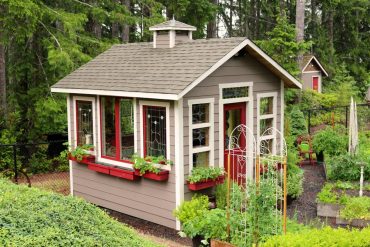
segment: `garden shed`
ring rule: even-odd
[[[322,78],[324,77],[328,77],[328,73],[327,72],[316,57],[312,55],[305,55],[302,60],[301,65],[301,77],[302,81],[303,89],[311,89],[316,91],[320,93],[322,92]]]
[[[203,39],[193,41],[192,36],[195,27],[173,20],[150,27],[153,34],[153,42],[116,45],[53,85],[52,92],[67,94],[69,142],[72,147],[91,143],[94,147],[89,151],[94,155],[94,159],[83,162],[70,161],[71,194],[81,197],[95,204],[169,227],[179,229],[180,224],[171,213],[182,201],[190,198],[192,194],[186,183],[186,178],[194,167],[205,166],[223,167],[229,132],[237,125],[243,124],[249,127],[257,137],[271,126],[281,131],[284,127],[284,88],[301,88],[301,84],[276,62],[247,38]],[[174,164],[162,164],[160,169],[169,171],[168,177],[142,177],[135,173],[131,159],[134,154],[141,156],[163,156]],[[262,137],[273,145],[282,140],[275,133]],[[247,164],[247,177],[253,177],[253,164]]]

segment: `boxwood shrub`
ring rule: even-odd
[[[286,246],[292,247],[297,246],[306,246],[304,247],[314,246],[318,247],[320,246],[324,247],[329,246],[341,246],[356,247],[369,246],[370,240],[370,227],[365,228],[361,230],[355,229],[350,230],[342,228],[335,229],[328,227],[320,229],[314,229],[308,230],[298,233],[287,233],[287,235],[275,236],[271,238],[261,245],[265,247]]]
[[[93,205],[81,199],[69,196],[63,196],[20,185],[15,185],[0,178],[0,246],[15,246],[19,247],[26,246],[141,246],[154,246],[156,245],[142,238],[133,230],[109,217],[104,211]]]

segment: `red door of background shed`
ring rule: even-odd
[[[319,77],[315,76],[313,77],[312,78],[312,89],[318,92],[319,90]]]

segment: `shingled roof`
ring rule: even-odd
[[[300,68],[302,72],[303,72],[310,63],[315,62],[324,74],[324,75],[328,76],[328,74],[327,72],[318,60],[314,55],[309,54],[304,56],[303,55],[302,63],[301,61]]]
[[[225,62],[241,49],[247,46],[247,50],[261,62],[269,66],[274,73],[285,81],[287,86],[294,87],[302,87],[299,82],[264,53],[249,40],[245,38],[230,38],[226,39],[211,39],[207,40],[203,39],[180,43],[172,48],[153,48],[152,43],[135,43],[116,45],[70,74],[52,86],[52,92],[68,92],[88,94],[99,94],[102,92],[107,95],[125,96],[125,92],[135,92],[137,97],[146,96],[150,94],[162,94],[161,98],[174,99],[181,98],[192,85],[201,81]]]
[[[176,20],[172,19],[172,20],[167,21],[153,26],[148,29],[152,31],[161,30],[185,30],[196,31],[196,27],[192,26]]]

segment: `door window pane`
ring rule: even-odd
[[[260,120],[260,135],[263,135],[265,131],[269,128],[273,127],[273,118],[267,118],[269,119],[264,119]]]
[[[101,99],[102,117],[102,155],[105,156],[116,157],[116,140],[115,117],[115,98],[111,97],[102,97]]]
[[[239,137],[240,135],[239,130],[237,129],[233,132],[234,129],[241,124],[242,124],[241,117],[241,109],[232,109],[234,110],[229,110],[225,111],[225,129],[226,127],[225,135],[226,133],[225,140],[225,148],[228,149],[229,145],[229,138],[231,135],[232,133],[233,137]],[[242,138],[233,138],[237,141],[242,141]],[[241,147],[242,146],[241,143],[235,143],[234,142],[235,146],[237,145]],[[231,148],[235,148],[235,147],[231,147]]]
[[[209,153],[208,151],[206,152],[194,153],[193,156],[193,167],[209,167]]]
[[[133,100],[131,99],[121,99],[120,102],[120,129],[121,137],[120,135],[121,144],[121,148],[120,159],[125,160],[129,160],[132,156],[134,153],[134,119]]]
[[[145,156],[162,156],[166,157],[166,107],[144,106],[144,136]]]
[[[77,145],[83,145],[87,144],[89,145],[93,145],[93,121],[92,106],[92,102],[90,101],[76,101],[77,113]]]

